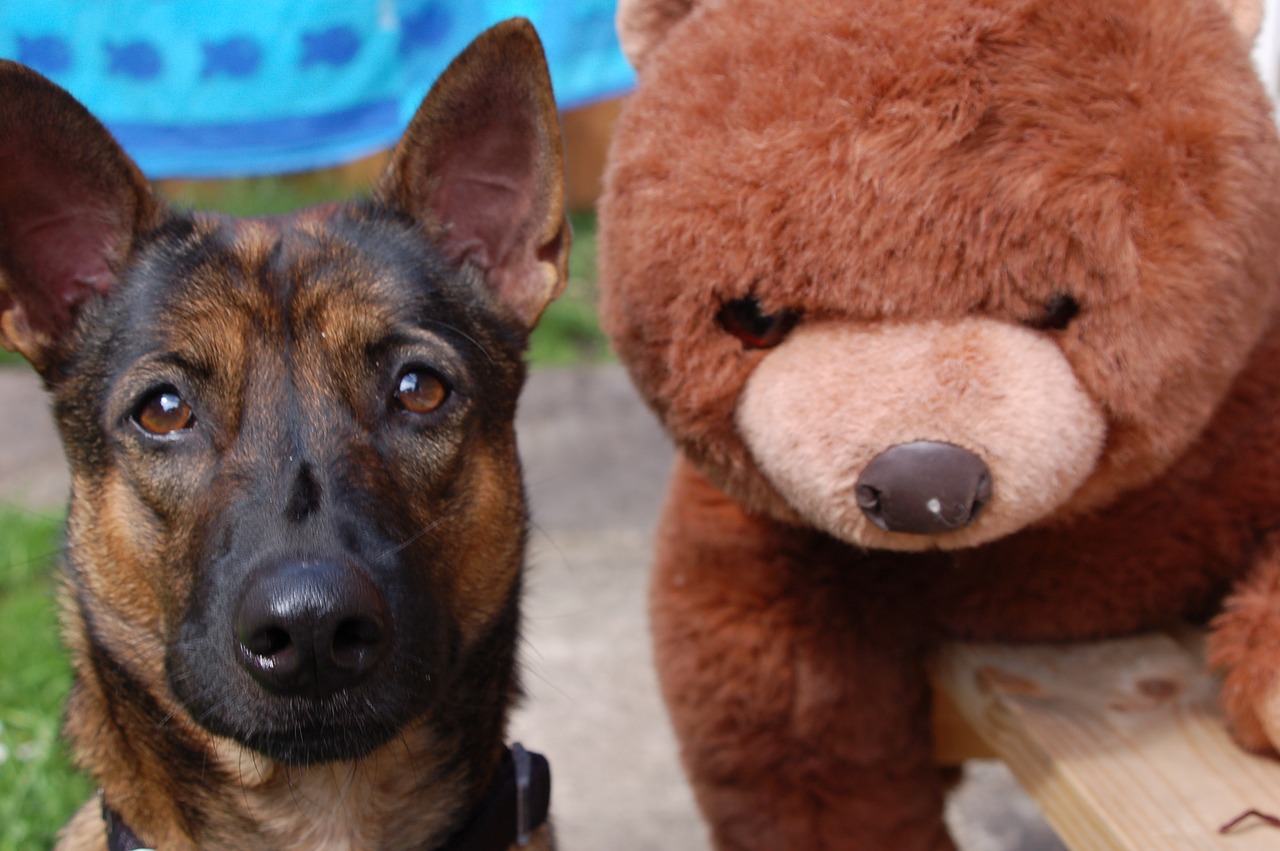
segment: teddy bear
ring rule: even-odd
[[[650,606],[658,678],[697,801],[719,849],[952,849],[941,815],[945,785],[932,759],[927,658],[942,640],[1065,641],[1124,635],[1188,619],[1209,623],[1209,664],[1222,673],[1224,712],[1241,746],[1274,755],[1280,734],[1280,150],[1269,101],[1247,55],[1261,15],[1255,0],[622,0],[617,25],[639,80],[614,132],[600,208],[601,316],[621,361],[679,449],[657,537]]]

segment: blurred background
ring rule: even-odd
[[[566,135],[569,198],[578,235],[576,273],[566,298],[556,305],[534,344],[534,362],[571,362],[605,355],[591,309],[594,232],[593,208],[611,122],[635,78],[617,46],[613,23],[614,0],[227,0],[76,2],[72,0],[31,0],[0,3],[0,56],[27,64],[67,89],[97,115],[162,192],[179,203],[242,215],[270,214],[365,191],[434,79],[463,47],[486,27],[512,16],[525,16],[535,23],[546,51]]]
[[[544,43],[559,104],[569,112],[628,91],[634,78],[618,50],[613,31],[613,0],[302,0],[256,0],[249,2],[118,0],[111,2],[29,1],[5,4],[0,14],[0,55],[28,64],[65,87],[99,116],[151,178],[240,177],[307,171],[341,165],[381,151],[395,142],[436,75],[478,32],[501,20],[518,15],[532,19]]]
[[[568,194],[576,234],[566,295],[552,305],[534,335],[530,355],[535,371],[522,408],[522,440],[534,503],[534,568],[526,652],[532,699],[514,729],[558,767],[556,808],[565,849],[706,847],[681,777],[648,666],[643,577],[670,449],[615,365],[596,323],[595,206],[611,126],[634,78],[619,50],[613,28],[614,0],[20,0],[0,0],[0,56],[26,63],[66,88],[102,120],[162,192],[177,204],[261,216],[365,192],[434,78],[476,33],[516,14],[532,19],[544,42],[565,130]],[[59,452],[37,386],[18,358],[0,351],[0,851],[49,847],[56,830],[93,789],[69,768],[57,731],[70,675],[57,635],[51,564],[56,556],[66,483]],[[961,791],[949,816],[966,849],[1037,851],[1061,847],[1005,775],[968,783],[997,815]],[[1280,77],[1280,0],[1266,0],[1268,13],[1254,56],[1273,97]]]

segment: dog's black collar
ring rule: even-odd
[[[528,751],[516,742],[504,755],[496,777],[471,819],[440,851],[507,851],[512,845],[525,846],[532,832],[546,823],[549,812],[551,783],[549,763],[542,755]],[[103,815],[107,836],[107,851],[151,851],[104,801]]]
[[[469,822],[443,847],[442,851],[505,851],[513,845],[525,846],[534,830],[546,823],[549,812],[551,781],[549,763],[542,755],[528,751],[516,742],[504,755],[495,780]]]
[[[102,802],[102,815],[107,836],[107,851],[151,851],[124,822],[116,812],[106,804],[105,798]]]

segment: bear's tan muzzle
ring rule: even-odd
[[[758,466],[792,508],[820,529],[859,546],[899,550],[965,547],[985,543],[1036,523],[1064,504],[1094,470],[1107,430],[1100,410],[1079,384],[1058,346],[1043,333],[995,320],[975,318],[949,322],[861,325],[834,323],[803,325],[762,360],[747,383],[737,409],[736,423]]]

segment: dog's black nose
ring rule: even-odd
[[[973,522],[992,495],[992,481],[988,467],[982,459],[965,449],[948,443],[929,441],[916,441],[890,447],[872,460],[858,478],[855,494],[859,507],[871,522],[886,531],[924,535],[962,528]]]
[[[387,602],[369,577],[357,567],[327,560],[286,560],[266,565],[251,576],[241,595],[234,618],[235,645],[240,663],[267,691],[284,696],[322,697],[359,683],[385,656],[391,640]]]

